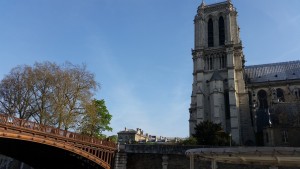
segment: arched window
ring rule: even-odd
[[[208,24],[208,47],[213,47],[214,46],[214,42],[213,27],[213,23],[212,19],[209,19]]]
[[[219,45],[224,45],[225,43],[225,29],[224,20],[222,16],[220,16],[219,21]]]
[[[300,88],[296,88],[292,91],[294,91],[294,94],[298,100],[300,97]]]
[[[257,145],[263,146],[264,144],[264,138],[263,129],[269,125],[269,120],[270,120],[268,108],[268,96],[266,91],[264,90],[260,90],[259,92],[258,90],[257,96],[259,104],[258,109],[257,108],[255,115],[256,113],[256,125],[257,131],[256,135],[257,141]]]
[[[258,96],[259,104],[259,109],[267,109],[268,107],[267,92],[263,90],[260,90],[257,95]]]
[[[276,90],[276,94],[277,96],[278,102],[284,102],[285,101],[284,96],[284,92],[281,88],[277,88]]]

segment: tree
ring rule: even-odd
[[[102,100],[98,100],[94,99],[91,103],[86,106],[86,111],[82,120],[81,127],[80,126],[81,133],[87,135],[97,137],[101,137],[103,131],[112,131],[112,128],[109,126],[112,116],[107,109],[105,102],[102,98]]]
[[[207,120],[200,123],[195,126],[195,134],[193,135],[196,139],[198,144],[203,145],[211,145],[220,146],[229,145],[229,135],[223,131],[222,127],[220,123],[217,124]]]
[[[55,115],[57,124],[59,128],[64,128],[66,131],[70,128],[76,128],[77,124],[79,119],[80,120],[82,115],[90,111],[86,111],[87,106],[91,101],[95,91],[98,89],[99,85],[95,80],[94,74],[91,73],[86,70],[86,66],[84,64],[83,66],[73,65],[70,63],[66,63],[63,68],[61,73],[56,77],[61,77],[56,79],[56,86],[54,90],[55,96],[53,100],[53,104],[55,107]]]
[[[189,137],[181,141],[180,142],[179,144],[182,145],[197,145],[197,139],[194,137]]]
[[[32,105],[34,101],[32,97],[32,93],[31,91],[33,87],[31,84],[30,73],[31,75],[31,67],[25,65],[23,66],[18,66],[12,69],[8,75],[4,77],[0,84],[0,109],[2,113],[5,113],[23,119],[29,119],[35,111],[34,110],[32,106]]]
[[[86,109],[92,101],[94,95],[100,85],[95,80],[95,76],[87,70],[85,65],[74,65],[68,62],[62,65],[57,65],[56,63],[48,62],[37,63],[32,66],[18,66],[12,69],[8,75],[6,75],[0,83],[0,109],[1,113],[13,115],[25,119],[32,119],[41,124],[51,125],[58,128],[67,130],[71,128],[75,130],[79,127],[80,121],[88,111]],[[100,121],[105,127],[105,122]],[[105,130],[109,130],[109,128],[105,128]]]
[[[112,142],[117,143],[118,141],[118,136],[116,135],[112,135],[108,137],[108,140]]]
[[[36,122],[41,123],[39,124],[49,125],[53,124],[53,109],[54,105],[52,101],[54,97],[57,97],[53,92],[55,88],[56,83],[54,79],[58,76],[59,76],[60,67],[54,63],[48,62],[45,62],[41,63],[35,63],[31,69],[32,69],[31,73],[28,78],[29,80],[30,78],[31,85],[31,89],[32,97],[34,101],[31,106],[35,109],[35,113],[32,117],[34,118]]]

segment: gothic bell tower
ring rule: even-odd
[[[189,123],[190,127],[190,135],[195,133],[194,129],[195,125],[205,120],[209,120],[217,123],[221,123],[224,131],[232,135],[232,140],[238,144],[243,144],[245,141],[250,139],[248,135],[251,129],[249,119],[249,110],[248,93],[245,88],[245,83],[243,75],[244,69],[244,57],[242,49],[242,44],[239,35],[239,28],[237,22],[237,12],[230,0],[223,2],[207,5],[203,1],[198,8],[194,21],[194,49],[192,50],[193,62],[193,81]]]

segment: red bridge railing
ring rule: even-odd
[[[64,137],[80,141],[106,146],[113,148],[117,147],[116,146],[116,144],[112,142],[105,140],[100,139],[79,134],[79,133],[72,132],[60,129],[54,127],[41,124],[35,122],[29,121],[4,114],[0,114],[0,123],[10,126],[14,126],[18,127],[25,128],[50,134],[54,135],[58,135]]]

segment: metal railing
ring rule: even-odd
[[[50,126],[45,125],[30,121],[29,121],[12,116],[4,114],[0,114],[0,124],[3,124],[9,126],[13,126],[32,130],[58,136],[64,137],[70,139],[72,139],[89,143],[101,145],[113,148],[116,148],[116,144],[112,142],[105,140],[100,139],[79,134],[79,133],[72,132],[64,130]]]

